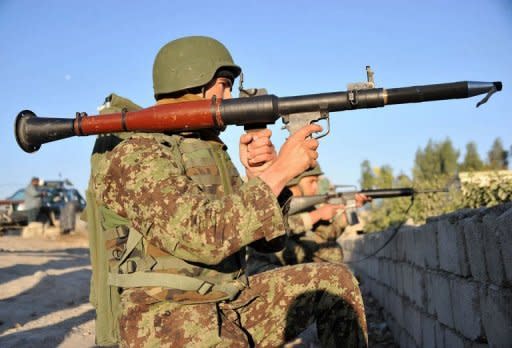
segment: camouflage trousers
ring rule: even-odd
[[[313,232],[309,232],[304,235],[290,237],[287,241],[283,252],[283,261],[288,265],[311,262],[322,262],[343,263],[343,250],[340,244],[337,243],[336,240],[326,240]]]
[[[258,252],[249,247],[247,264],[248,274],[252,275],[287,265],[293,265],[311,262],[329,262],[338,264],[342,263],[344,259],[343,250],[340,244],[335,241],[328,241],[318,236],[311,232],[305,235],[296,235],[288,238],[285,246],[282,251],[275,253],[266,253]]]
[[[316,322],[319,337],[323,347],[367,347],[367,329],[363,303],[357,281],[350,271],[344,266],[325,263],[314,263],[279,268],[249,277],[250,287],[245,289],[235,300],[215,303],[183,305],[171,302],[161,302],[153,304],[134,304],[123,292],[121,305],[120,328],[121,347],[278,347],[295,338],[310,325]]]

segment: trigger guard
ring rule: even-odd
[[[312,138],[317,140],[326,136],[330,133],[330,119],[328,115],[324,118],[327,120],[327,128],[324,132],[317,136],[313,136]]]

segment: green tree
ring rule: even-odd
[[[435,146],[431,138],[423,151],[420,147],[416,152],[414,165],[413,170],[413,177],[420,179],[434,175],[438,172],[436,160],[435,150]]]
[[[458,166],[457,160],[459,156],[459,152],[453,146],[451,141],[448,137],[446,140],[436,143],[430,140],[424,150],[418,149],[416,153],[415,162],[413,170],[414,180],[422,180],[427,179],[441,175],[453,175],[457,172]]]
[[[459,168],[459,171],[469,172],[472,171],[478,171],[483,170],[484,164],[479,155],[477,149],[477,145],[473,142],[469,142],[466,146],[466,153],[464,159]]]
[[[391,166],[387,165],[383,165],[383,166],[374,170],[376,177],[374,182],[376,187],[381,188],[391,188],[393,185],[394,178],[393,174],[393,170]]]
[[[438,151],[439,161],[440,165],[439,172],[440,175],[448,175],[452,176],[457,173],[458,165],[458,158],[460,154],[459,151],[454,148],[451,141],[448,137],[447,139],[439,144]]]
[[[368,160],[364,160],[361,164],[361,174],[360,185],[362,189],[370,189],[374,187],[375,180],[375,176],[372,169],[369,161]]]
[[[488,165],[489,169],[496,170],[502,170],[508,168],[508,152],[504,148],[502,142],[500,138],[496,138],[492,146],[490,151],[488,153]]]

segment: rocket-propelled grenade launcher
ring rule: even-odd
[[[170,132],[193,131],[204,129],[224,130],[227,125],[243,125],[247,127],[274,124],[278,118],[282,118],[284,125],[292,134],[305,125],[324,119],[328,122],[330,112],[379,107],[394,104],[415,103],[440,100],[466,98],[483,94],[487,95],[477,106],[487,101],[493,93],[502,89],[502,82],[458,82],[386,89],[382,88],[373,88],[373,72],[367,67],[368,76],[371,83],[354,84],[346,91],[286,97],[278,97],[274,95],[265,95],[225,100],[213,98],[209,100],[202,100],[158,105],[137,111],[116,113],[104,115],[88,116],[84,113],[77,113],[74,119],[37,117],[35,113],[29,110],[20,111],[15,122],[15,133],[18,144],[26,152],[35,152],[45,143],[74,136],[80,136],[130,131],[145,132]],[[325,135],[329,132],[329,128],[317,138]]]

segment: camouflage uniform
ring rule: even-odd
[[[288,218],[288,222],[291,233],[283,252],[283,257],[287,265],[308,262],[321,262],[323,261],[335,263],[339,263],[343,262],[343,251],[341,247],[337,242],[338,237],[344,232],[345,225],[341,220],[340,216],[335,217],[332,222],[320,221],[313,225],[308,212],[293,215]]]
[[[106,222],[102,228],[107,235],[106,247],[112,255],[108,282],[122,290],[118,309],[119,337],[121,347],[158,346],[251,346],[276,347],[295,337],[315,320],[324,346],[365,346],[367,342],[366,325],[362,300],[356,280],[346,267],[328,264],[311,264],[284,268],[250,277],[245,276],[245,246],[259,244],[260,249],[270,248],[272,242],[285,234],[282,211],[282,205],[264,182],[256,177],[243,184],[226,151],[225,145],[213,134],[206,132],[176,135],[135,133],[128,135],[111,151],[95,158],[89,189],[93,194]],[[194,99],[191,94],[178,101]],[[158,102],[176,102],[164,99]]]
[[[343,262],[343,250],[337,239],[344,231],[345,226],[340,217],[336,217],[333,222],[322,221],[312,224],[309,212],[305,212],[292,215],[288,217],[288,222],[289,230],[287,239],[283,250],[276,253],[265,253],[259,252],[250,248],[248,252],[248,270],[249,274],[254,274],[270,270],[279,267],[287,265],[293,265],[310,262],[327,262],[339,264]]]

